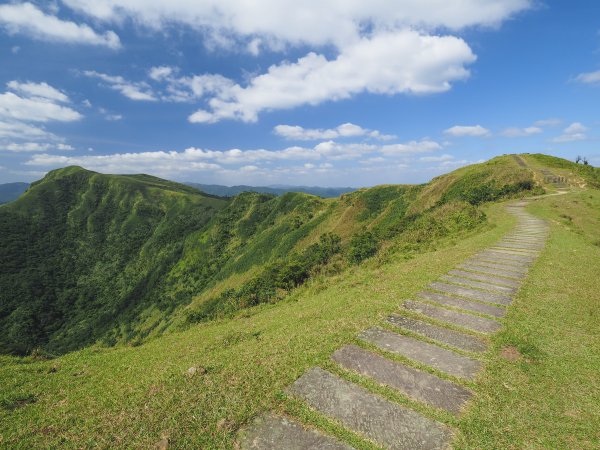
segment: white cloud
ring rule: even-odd
[[[24,139],[28,140],[35,139],[57,139],[57,137],[40,127],[20,122],[6,121],[0,120],[0,139]]]
[[[66,42],[74,44],[85,44],[103,46],[115,49],[120,47],[119,37],[112,31],[108,31],[103,34],[98,33],[87,25],[62,20],[55,16],[47,14],[31,3],[25,2],[0,5],[0,25],[10,34],[23,34],[35,39],[58,42]]]
[[[331,139],[342,137],[351,137],[366,136],[381,140],[390,140],[395,138],[395,136],[383,134],[376,130],[369,130],[351,123],[344,123],[333,129],[308,129],[300,126],[280,125],[275,126],[273,131],[277,135],[283,137],[288,140],[308,140]]]
[[[106,116],[105,114],[105,119],[109,121],[119,121],[123,119],[123,116],[119,114],[107,114]]]
[[[139,101],[156,101],[157,99],[150,86],[144,82],[130,82],[119,76],[114,76],[89,70],[87,70],[82,73],[89,78],[97,78],[106,83],[110,88],[119,92],[126,97],[132,100]]]
[[[367,29],[377,33],[381,31],[412,26],[431,29],[439,27],[457,29],[475,25],[494,26],[532,5],[531,0],[421,0],[375,0],[368,2],[353,0],[342,2],[331,0],[308,0],[304,1],[280,0],[259,0],[251,2],[241,2],[237,0],[171,0],[167,2],[160,0],[62,0],[65,4],[81,13],[104,21],[118,23],[127,18],[132,19],[137,23],[156,29],[183,24],[210,36],[210,42],[229,44],[250,38],[250,44],[244,41],[244,47],[259,47],[258,43],[251,44],[254,39],[264,37],[293,44],[325,45],[332,44],[341,47],[358,38]]]
[[[21,48],[20,46],[13,46],[11,49],[11,53],[16,54],[18,54],[20,52]]]
[[[596,84],[600,83],[600,69],[599,71],[583,73],[579,74],[575,79],[576,81],[587,84]]]
[[[8,88],[18,93],[28,96],[32,96],[60,102],[68,102],[69,100],[65,94],[44,82],[40,83],[27,82],[23,83],[14,80],[7,83]]]
[[[61,151],[70,151],[75,149],[72,146],[60,143],[50,143],[28,142],[19,143],[0,144],[0,150],[3,150],[17,153],[32,152],[41,152],[55,149]]]
[[[177,69],[173,67],[167,66],[156,66],[158,67],[153,67],[149,70],[148,74],[150,78],[156,81],[160,81],[171,76]]]
[[[587,133],[588,128],[578,122],[574,122],[567,127],[563,130],[563,134],[553,139],[553,142],[559,143],[579,141],[586,140],[587,138],[586,131]]]
[[[442,162],[455,160],[453,156],[448,154],[442,154],[444,155],[436,156],[431,156],[423,157],[419,158],[419,161],[424,162]]]
[[[414,141],[414,140],[404,144],[396,144],[384,145],[381,149],[381,153],[385,155],[411,154],[432,152],[438,150],[442,148],[440,144],[434,141],[429,140],[425,139],[420,141]]]
[[[529,127],[523,128],[518,128],[514,127],[505,129],[501,134],[502,136],[509,137],[525,137],[541,133],[544,131],[541,128],[533,126]]]
[[[234,119],[249,122],[256,121],[260,112],[267,110],[287,109],[306,104],[315,105],[328,101],[338,101],[364,92],[390,95],[402,93],[425,94],[444,92],[450,89],[452,82],[466,79],[470,72],[464,67],[476,59],[468,45],[461,39],[450,36],[427,36],[408,29],[392,33],[383,33],[372,37],[362,38],[347,47],[334,59],[328,60],[325,56],[312,52],[293,63],[285,62],[270,67],[267,72],[252,78],[245,88],[235,83],[208,99],[208,109],[202,109],[190,116],[189,121],[212,123],[225,119]]]
[[[56,97],[60,98],[60,102],[67,102],[68,98],[59,91],[44,83],[37,84],[33,83],[22,84],[14,81],[8,83],[8,86],[20,91],[21,96],[11,92],[5,92],[0,95],[0,119],[12,121],[35,122],[42,122],[55,121],[68,122],[80,120],[82,116],[80,113],[66,106],[57,103]]]
[[[533,126],[542,127],[554,127],[559,126],[562,124],[562,120],[557,118],[552,118],[548,119],[545,119],[536,121]]]
[[[489,130],[479,125],[471,126],[461,126],[457,125],[452,127],[445,130],[444,133],[455,137],[462,137],[467,136],[476,137],[487,136],[491,133]]]

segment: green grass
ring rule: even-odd
[[[551,234],[543,253],[531,271],[506,319],[504,329],[493,338],[493,348],[486,369],[477,386],[475,400],[460,423],[461,433],[456,441],[456,448],[515,449],[530,448],[579,449],[600,447],[600,299],[598,294],[600,270],[600,192],[591,190],[538,200],[528,208],[531,212],[548,220],[551,225]],[[512,362],[499,355],[503,347],[515,347],[522,355],[522,359]]]
[[[275,305],[263,305],[244,311],[235,318],[195,326],[184,332],[167,335],[141,346],[110,349],[91,348],[68,354],[51,361],[37,361],[31,358],[0,357],[0,397],[15,404],[15,395],[34,401],[18,404],[17,408],[0,408],[0,446],[11,448],[54,447],[72,448],[91,447],[132,448],[147,447],[167,435],[175,448],[231,448],[238,429],[262,411],[272,409],[294,413],[307,423],[322,424],[328,431],[360,448],[369,448],[370,444],[295,402],[283,393],[284,389],[312,365],[328,366],[331,353],[345,343],[352,342],[357,332],[376,323],[398,308],[401,301],[412,296],[429,282],[478,250],[488,245],[509,229],[513,222],[496,204],[487,208],[492,224],[454,242],[449,239],[437,241],[437,250],[411,255],[399,252],[347,270],[341,275],[314,280],[294,292],[287,300]],[[188,377],[185,372],[192,366],[206,368],[207,374]]]

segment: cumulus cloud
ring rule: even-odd
[[[600,69],[599,71],[583,73],[579,74],[575,79],[577,81],[586,84],[600,84]]]
[[[40,152],[52,150],[73,150],[71,146],[65,144],[63,139],[46,130],[41,124],[52,122],[71,122],[80,120],[83,116],[69,106],[70,100],[66,94],[46,83],[21,82],[14,80],[7,83],[8,91],[0,94],[0,151],[7,151],[16,153],[31,152]]]
[[[551,118],[549,119],[545,119],[536,121],[533,126],[542,127],[554,127],[559,126],[562,124],[562,120],[557,118]]]
[[[411,141],[407,143],[403,143],[386,145],[382,146],[381,151],[382,154],[387,155],[410,154],[434,152],[433,151],[439,150],[443,147],[437,142],[425,139],[420,141]]]
[[[79,24],[69,21],[62,20],[52,14],[47,14],[32,3],[26,2],[0,5],[0,26],[10,34],[22,34],[38,40],[102,46],[117,50],[121,44],[118,36],[111,30],[104,33],[98,33],[86,24]]]
[[[60,143],[50,143],[28,142],[24,142],[22,143],[18,143],[0,144],[0,150],[3,150],[16,153],[42,152],[51,150],[68,151],[75,150],[72,146],[66,144]]]
[[[506,129],[501,132],[501,135],[507,137],[525,137],[541,133],[544,131],[541,128],[533,126],[530,127],[522,128],[511,127]]]
[[[432,36],[420,34],[411,30],[402,30],[360,39],[342,50],[336,58],[329,60],[323,55],[312,52],[292,63],[286,62],[271,66],[267,72],[251,79],[245,87],[235,83],[208,99],[207,109],[201,109],[189,117],[190,122],[214,123],[224,119],[233,119],[249,122],[256,121],[259,113],[266,110],[287,109],[306,104],[315,105],[328,101],[339,101],[364,92],[390,95],[402,93],[423,94],[439,93],[449,90],[452,82],[466,79],[470,72],[464,67],[476,59],[470,48],[462,39],[450,36]]]
[[[376,130],[370,130],[351,123],[344,123],[335,128],[329,129],[316,129],[304,128],[300,126],[278,125],[273,130],[275,134],[289,140],[309,140],[332,139],[343,137],[354,137],[365,136],[381,140],[390,140],[396,137],[393,135],[383,134]]]
[[[462,126],[458,125],[447,129],[444,132],[445,134],[456,137],[462,137],[466,136],[477,137],[487,136],[490,134],[490,130],[479,125],[471,126]]]
[[[518,12],[531,7],[533,2],[529,0],[397,0],[393,2],[388,0],[360,1],[310,0],[301,2],[289,0],[259,0],[251,2],[241,2],[237,0],[172,0],[168,2],[161,0],[62,0],[65,4],[81,13],[102,21],[118,23],[126,19],[133,19],[138,23],[154,29],[160,29],[175,25],[184,25],[210,36],[210,41],[227,45],[234,41],[245,40],[245,46],[256,51],[268,40],[281,41],[292,44],[327,45],[331,44],[341,47],[358,38],[365,29],[371,29],[376,33],[380,31],[415,26],[432,29],[440,27],[456,30],[473,25],[495,26]]]
[[[419,161],[424,162],[442,162],[455,160],[453,156],[448,154],[442,154],[444,155],[435,156],[431,156],[421,157],[420,156]]]
[[[87,77],[100,79],[102,81],[110,88],[119,92],[126,97],[132,100],[139,101],[156,101],[157,99],[150,86],[145,82],[131,82],[126,80],[121,76],[114,76],[90,70],[87,70],[82,73]]]
[[[587,138],[586,131],[587,133],[588,128],[578,122],[574,122],[567,127],[563,130],[563,134],[553,139],[553,142],[560,143],[579,141],[586,140]]]
[[[68,122],[80,120],[82,116],[80,113],[67,106],[60,104],[68,102],[68,98],[58,90],[44,83],[20,83],[15,81],[11,81],[6,85],[11,89],[15,90],[19,94],[8,91],[0,94],[0,119],[15,121],[30,122],[42,122],[55,121]]]
[[[14,80],[7,83],[8,88],[18,93],[28,96],[32,96],[60,102],[68,102],[69,100],[67,96],[62,92],[56,89],[44,82],[40,83],[26,82],[24,83]]]

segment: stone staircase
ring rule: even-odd
[[[358,337],[360,345],[347,345],[334,352],[331,359],[344,369],[392,389],[414,402],[458,415],[474,393],[466,386],[475,380],[483,365],[480,355],[488,349],[488,336],[502,328],[501,320],[528,271],[542,249],[548,233],[547,225],[524,210],[527,201],[518,201],[506,207],[518,220],[517,227],[495,245],[480,252],[431,284],[413,300],[404,302],[398,314],[391,314],[382,325],[364,330]],[[395,402],[319,367],[312,367],[288,388],[288,393],[307,403],[311,408],[380,447],[392,449],[441,449],[450,447],[453,431],[450,427],[408,407]],[[350,449],[350,446],[290,418],[267,413],[257,419],[240,433],[239,444],[242,449]],[[403,360],[412,362],[412,366],[404,364]]]

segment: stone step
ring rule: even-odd
[[[383,447],[391,449],[441,449],[446,448],[451,437],[451,431],[442,424],[425,417],[418,413],[374,394],[362,387],[342,379],[322,369],[316,367],[310,369],[289,388],[290,393],[302,399],[319,412],[340,422],[346,427],[372,440]]]
[[[542,241],[526,240],[516,240],[504,239],[499,241],[499,245],[504,245],[517,247],[530,248],[539,249],[544,247],[544,243]]]
[[[493,284],[507,286],[512,287],[518,289],[520,285],[519,281],[488,275],[483,274],[479,274],[461,270],[456,269],[449,271],[449,274],[457,276],[464,278],[468,278]]]
[[[352,447],[340,442],[333,438],[322,434],[315,430],[306,428],[294,420],[281,416],[277,416],[273,414],[266,414],[256,418],[249,427],[241,432],[238,441],[240,450],[309,450],[313,449],[332,450],[352,450]]]
[[[486,254],[479,254],[470,259],[470,261],[486,261],[495,264],[501,265],[523,269],[528,269],[531,264],[529,263],[525,263],[520,261],[508,260],[494,255]]]
[[[504,317],[506,313],[504,308],[493,305],[460,298],[443,294],[427,291],[423,291],[418,294],[421,298],[441,305],[453,307],[464,310],[490,315],[496,317]]]
[[[502,294],[483,291],[440,282],[433,282],[428,285],[430,289],[446,293],[477,300],[484,302],[506,305],[510,304],[512,300],[510,296]]]
[[[537,257],[528,255],[519,255],[505,251],[493,249],[488,249],[478,254],[480,255],[491,256],[509,261],[513,261],[525,264],[530,264]]]
[[[508,252],[516,252],[523,253],[531,255],[536,255],[540,253],[542,247],[531,247],[526,245],[520,244],[515,244],[500,243],[488,248],[493,249],[501,249]]]
[[[508,295],[514,294],[516,291],[514,287],[500,286],[484,282],[472,280],[465,278],[456,276],[448,275],[443,275],[441,278],[445,281],[466,286],[498,292],[504,293]]]
[[[502,271],[518,274],[523,277],[527,274],[528,270],[527,266],[522,266],[508,265],[486,260],[482,259],[471,259],[462,264],[481,266],[491,269],[497,269],[499,272]]]
[[[379,383],[395,389],[416,400],[437,408],[443,409],[455,414],[459,413],[463,405],[472,395],[471,391],[455,383],[443,380],[436,376],[388,359],[353,345],[346,345],[332,354],[332,359],[345,368],[375,380]]]
[[[403,305],[406,309],[440,321],[446,322],[470,330],[488,334],[496,332],[501,328],[501,324],[497,321],[469,314],[438,307],[421,302],[413,301],[406,301]]]
[[[519,248],[505,247],[497,245],[498,246],[493,246],[486,249],[489,251],[507,253],[505,254],[513,255],[529,257],[531,259],[535,259],[539,255],[540,251],[536,250],[532,250]]]
[[[379,328],[371,328],[362,332],[359,336],[359,338],[378,347],[383,350],[397,354],[432,367],[448,374],[467,379],[473,379],[482,366],[481,362],[473,359],[411,337],[405,336]]]
[[[438,326],[412,318],[393,314],[387,318],[387,322],[403,330],[409,331],[466,351],[477,352],[484,352],[487,348],[486,343],[480,339],[470,335]]]

